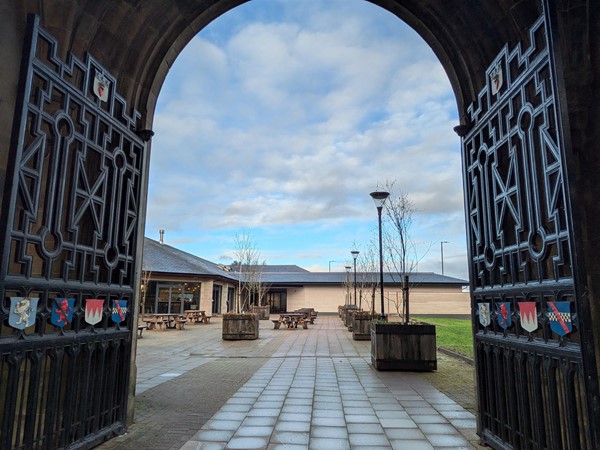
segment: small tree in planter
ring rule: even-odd
[[[249,289],[252,285],[249,281],[256,278],[256,272],[260,255],[255,243],[251,236],[247,234],[237,234],[235,240],[235,249],[234,253],[236,258],[231,268],[236,270],[238,277],[238,290],[237,295],[234,299],[233,311],[223,314],[223,319],[222,338],[225,340],[245,340],[258,339],[259,335],[259,320],[258,315],[248,311],[248,302],[250,298],[250,293]]]
[[[409,308],[410,276],[417,267],[418,258],[415,245],[410,235],[415,209],[414,205],[405,193],[395,194],[394,189],[394,183],[387,182],[386,187],[391,194],[384,206],[385,219],[384,246],[387,257],[385,261],[390,276],[393,280],[397,277],[401,278],[395,281],[402,283],[402,294],[401,299],[391,299],[397,313],[404,323],[409,323],[410,319]]]
[[[385,189],[392,193],[384,206],[386,221],[385,233],[386,265],[389,269],[390,276],[402,276],[402,297],[393,301],[401,322],[373,321],[371,325],[371,353],[373,366],[379,370],[429,371],[437,369],[436,343],[435,326],[430,324],[410,322],[409,305],[410,275],[416,267],[418,259],[415,245],[410,236],[410,229],[412,225],[412,217],[415,209],[407,194],[394,194],[393,183],[388,182]]]
[[[415,322],[405,323],[374,320],[371,324],[371,358],[373,366],[378,370],[419,371],[431,371],[437,369],[437,354],[435,325]]]
[[[358,262],[359,272],[357,276],[358,302],[360,312],[354,313],[352,331],[354,340],[371,340],[371,322],[376,316],[374,307],[377,289],[379,282],[377,273],[379,269],[377,260],[378,256],[375,242],[371,241],[367,249],[362,251]]]
[[[270,306],[265,303],[265,297],[270,287],[270,283],[265,283],[262,276],[266,265],[266,260],[261,263],[248,268],[247,274],[248,276],[245,284],[247,293],[250,300],[248,303],[252,312],[256,313],[261,320],[268,320],[270,316]]]

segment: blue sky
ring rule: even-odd
[[[165,229],[165,242],[219,264],[232,262],[235,234],[251,234],[267,264],[296,264],[311,271],[342,271],[352,260],[351,249],[365,250],[377,234],[377,213],[369,193],[389,180],[409,196],[417,209],[411,234],[419,252],[419,271],[441,272],[440,241],[444,241],[444,274],[466,279],[467,271],[459,137],[452,130],[458,123],[456,103],[448,79],[432,51],[418,35],[394,15],[363,0],[254,0],[238,7],[212,22],[195,37],[176,60],[161,90],[154,120],[146,236],[158,239],[158,229]]]

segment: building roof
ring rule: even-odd
[[[275,285],[295,285],[318,284],[324,285],[331,284],[338,285],[347,281],[348,274],[345,272],[317,272],[295,273],[273,273],[266,271],[263,274],[263,282]],[[424,284],[467,285],[468,281],[452,277],[437,274],[430,272],[418,272],[410,274],[410,280],[411,284]],[[401,276],[397,274],[384,273],[384,283],[388,285],[401,284]],[[366,280],[379,281],[379,273],[357,273],[357,283]],[[354,278],[352,272],[350,281],[352,282]]]
[[[157,273],[162,273],[212,276],[237,280],[237,273],[229,266],[214,263],[155,240],[145,237],[142,270]],[[262,272],[263,282],[276,286],[325,285],[340,285],[347,281],[348,273],[344,272],[311,272],[296,265],[265,265]],[[468,281],[431,272],[419,272],[410,274],[410,282],[414,284],[422,284],[467,285]],[[400,275],[396,274],[384,273],[384,283],[390,285],[402,283]],[[374,281],[379,281],[379,273],[357,273],[357,282],[369,278]]]
[[[269,264],[262,266],[258,266],[262,268],[262,272],[277,273],[310,273],[309,271],[303,268],[296,265],[270,265]],[[237,272],[238,268],[237,264],[231,264],[230,267],[232,273]]]
[[[144,244],[142,270],[152,272],[170,273],[192,275],[208,275],[231,278],[234,278],[231,273],[220,267],[224,267],[176,248],[145,237]]]

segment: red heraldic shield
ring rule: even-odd
[[[94,325],[98,323],[102,320],[104,300],[100,299],[86,299],[85,317],[85,321],[89,324]]]
[[[52,312],[50,321],[54,325],[58,327],[62,328],[71,323],[73,316],[73,312],[75,300],[74,298],[55,298],[52,302]]]
[[[536,306],[536,302],[518,302],[520,313],[520,319],[521,327],[525,330],[529,332],[535,331],[538,327],[538,322]]]

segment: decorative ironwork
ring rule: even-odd
[[[543,14],[530,29],[528,46],[504,47],[487,70],[487,84],[467,112],[474,127],[463,136],[463,150],[473,316],[479,403],[479,428],[484,440],[496,448],[553,449],[580,449],[591,448],[589,431],[586,426],[587,412],[580,332],[573,268],[572,234],[560,110],[549,39],[549,22]]]
[[[82,61],[70,54],[66,62],[57,57],[57,41],[39,26],[39,18],[30,19],[30,40],[25,49],[21,91],[22,105],[18,108],[11,157],[14,164],[7,177],[10,197],[2,244],[0,331],[0,398],[7,399],[0,407],[0,448],[90,448],[124,428],[126,420],[132,333],[132,314],[127,314],[127,305],[133,305],[138,216],[145,144],[135,131],[140,129],[140,114],[128,110],[125,100],[117,93],[117,81],[99,62],[89,55]]]

